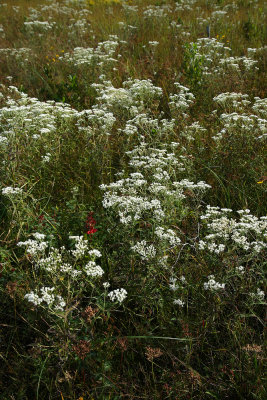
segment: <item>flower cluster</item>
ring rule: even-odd
[[[147,80],[130,79],[122,83],[124,84],[122,88],[115,88],[110,81],[103,81],[103,83],[93,84],[92,85],[98,93],[97,99],[100,106],[105,110],[121,117],[125,114],[131,116],[136,116],[142,112],[150,110],[152,104],[161,98],[162,94],[162,89],[153,85],[149,79]]]
[[[155,18],[157,19],[166,17],[167,15],[166,11],[170,11],[170,7],[167,5],[164,6],[150,5],[143,11],[143,15],[145,19]]]
[[[101,257],[101,253],[96,249],[89,250],[88,241],[81,236],[70,236],[71,239],[75,241],[74,250],[66,250],[65,246],[57,248],[50,246],[48,255],[45,254],[49,246],[48,242],[44,241],[45,235],[36,232],[33,239],[29,239],[24,242],[20,242],[16,245],[26,248],[26,252],[31,258],[37,268],[42,270],[54,277],[63,281],[64,276],[75,279],[83,274],[83,272],[88,276],[95,277],[103,275],[104,271],[95,263],[94,259]],[[85,258],[86,259],[91,258],[91,261],[87,262],[84,266],[80,265],[81,261]]]
[[[216,207],[207,206],[207,210],[205,214],[200,217],[205,224],[209,232],[204,238],[205,239],[199,241],[198,245],[201,250],[208,250],[209,252],[218,254],[227,251],[238,251],[242,250],[246,254],[257,256],[267,248],[267,236],[266,232],[267,224],[267,217],[257,217],[252,215],[249,210],[238,210],[239,220],[229,217],[233,210]]]
[[[208,278],[208,281],[204,283],[204,289],[206,290],[217,291],[221,289],[225,289],[225,285],[224,283],[220,284],[220,283],[215,281],[215,279],[214,275],[210,275]]]
[[[38,306],[44,302],[45,303],[51,308],[55,311],[64,311],[64,306],[65,308],[66,304],[62,297],[60,295],[56,295],[54,294],[55,288],[53,287],[42,287],[40,290],[41,297],[37,293],[37,291],[33,291],[25,295],[24,298],[29,301],[29,302],[34,304],[34,306]]]
[[[26,248],[26,253],[31,257],[34,259],[38,259],[41,255],[43,255],[48,246],[48,242],[44,241],[45,236],[36,232],[34,235],[33,233],[34,239],[29,239],[23,242],[19,242],[18,241],[17,246]]]
[[[239,74],[248,72],[248,71],[257,69],[256,65],[258,61],[249,57],[243,56],[240,57],[236,56],[230,56],[231,50],[228,46],[226,46],[215,38],[208,38],[201,38],[197,39],[196,43],[190,43],[191,49],[194,56],[195,60],[199,60],[199,65],[201,69],[204,76],[221,75],[228,73],[235,73]]]
[[[262,290],[258,288],[257,287],[257,292],[255,293],[251,293],[249,294],[253,297],[251,298],[256,298],[260,300],[260,301],[264,301],[265,296],[265,292]]]
[[[186,179],[175,181],[176,174],[182,173],[185,169],[182,155],[180,159],[164,145],[161,149],[150,146],[143,141],[137,146],[126,154],[130,157],[128,165],[132,171],[126,174],[125,170],[118,174],[120,179],[107,185],[100,185],[101,189],[105,191],[103,202],[105,208],[113,210],[126,230],[133,229],[137,226],[147,226],[146,230],[141,234],[146,235],[135,242],[130,241],[130,248],[142,262],[157,265],[161,268],[167,268],[169,251],[173,248],[180,247],[183,242],[174,230],[170,228],[170,222],[173,218],[177,219],[180,207],[185,213],[187,196],[186,191],[190,190],[191,196],[198,200],[202,195],[211,186],[202,181],[195,183]]]
[[[249,96],[246,94],[231,92],[232,93],[226,92],[225,93],[221,93],[212,99],[226,111],[241,111],[245,108],[251,103],[248,99]]]
[[[181,241],[177,236],[175,232],[171,229],[169,229],[165,230],[165,229],[161,227],[157,227],[155,230],[155,235],[160,239],[163,241],[165,241],[172,247],[180,244],[181,242]]]
[[[3,27],[2,23],[1,25],[0,23],[0,36],[1,38],[5,38],[5,33]]]
[[[20,48],[0,48],[0,56],[6,57],[12,59],[14,59],[22,64],[28,63],[32,54],[32,50],[30,48],[26,48],[22,47]]]
[[[112,291],[108,293],[108,297],[109,297],[111,301],[115,302],[118,301],[120,303],[122,303],[125,299],[127,296],[127,291],[123,288],[119,289],[117,289]]]
[[[0,119],[3,131],[8,141],[12,143],[13,137],[25,137],[32,140],[41,140],[42,137],[51,135],[65,123],[79,116],[78,112],[70,107],[69,105],[52,101],[42,102],[28,96],[28,95],[18,91],[17,87],[10,86],[8,89],[10,94],[7,102],[7,106],[0,109]],[[43,156],[47,156],[47,152],[45,152]]]
[[[182,132],[181,131],[181,136],[185,137],[189,142],[191,141],[195,141],[196,137],[202,137],[203,135],[203,133],[207,132],[207,129],[201,126],[199,122],[197,121],[189,125],[185,126]]]
[[[74,240],[74,250],[67,250],[64,245],[59,248],[51,246],[49,247],[48,242],[44,241],[45,235],[37,232],[33,234],[34,238],[17,244],[20,247],[25,247],[26,251],[39,274],[44,274],[46,280],[54,283],[53,287],[44,287],[40,288],[41,297],[38,294],[38,290],[32,291],[25,295],[25,299],[37,306],[44,302],[55,311],[63,311],[66,304],[62,297],[66,289],[64,282],[72,282],[72,289],[78,289],[80,285],[79,282],[81,278],[92,283],[104,275],[104,271],[100,266],[96,264],[95,260],[101,257],[101,252],[96,249],[90,249],[88,241],[81,236],[70,236],[70,240]],[[118,289],[108,294],[112,301],[118,301],[121,303],[126,297],[127,293],[125,289]],[[103,285],[106,290],[110,285],[107,281]]]
[[[101,277],[104,273],[103,269],[99,266],[93,261],[89,261],[84,268],[87,275],[93,277]]]
[[[174,10],[179,12],[187,10],[188,11],[192,10],[192,6],[196,3],[196,0],[180,0],[180,1],[175,3],[176,5]]]
[[[186,113],[190,107],[194,102],[195,98],[188,88],[182,85],[178,82],[174,83],[177,92],[179,92],[175,94],[171,94],[169,97],[170,99],[169,106],[173,116],[177,117],[176,118],[180,116],[184,118],[188,117],[187,113]]]
[[[21,195],[23,192],[22,188],[16,187],[6,187],[2,189],[2,194],[6,196],[11,198],[16,197],[19,195]]]
[[[78,47],[74,48],[73,53],[64,53],[66,54],[60,58],[63,59],[70,63],[74,64],[76,66],[92,66],[100,68],[104,68],[107,66],[113,65],[118,61],[114,58],[118,44],[118,40],[117,36],[111,35],[109,40],[103,42],[99,42],[96,48],[90,48]]]
[[[56,24],[56,22],[47,21],[43,21],[33,20],[35,21],[30,21],[24,22],[24,25],[28,33],[33,34],[37,32],[41,33],[49,31],[53,29]]]
[[[212,138],[218,142],[226,136],[231,136],[235,137],[238,135],[248,136],[250,138],[259,139],[265,137],[267,133],[267,120],[263,118],[266,114],[266,99],[255,98],[254,105],[248,99],[248,95],[239,93],[228,93],[222,93],[213,99],[225,112],[220,115],[220,123],[224,127]]]
[[[93,212],[90,212],[87,217],[86,222],[86,230],[88,235],[92,235],[97,232],[97,229],[95,228],[96,222],[93,216]]]
[[[152,245],[148,245],[146,241],[144,240],[140,242],[138,242],[133,246],[130,248],[139,255],[142,259],[143,260],[150,260],[156,257],[156,250],[154,246]]]
[[[152,215],[155,220],[160,221],[164,218],[164,212],[162,208],[162,203],[159,197],[159,193],[166,194],[175,198],[181,198],[181,190],[176,190],[167,171],[167,167],[179,166],[180,164],[173,153],[167,153],[166,149],[157,149],[149,148],[145,143],[141,143],[141,145],[137,147],[132,151],[127,153],[131,157],[129,164],[136,171],[143,171],[131,173],[129,178],[121,179],[109,185],[101,185],[101,189],[106,191],[104,195],[103,206],[106,208],[114,208],[117,210],[120,220],[124,224],[128,224],[133,221],[137,221],[143,218],[146,213]],[[157,197],[154,196],[155,191],[158,193]]]
[[[86,239],[82,236],[70,236],[70,240],[71,239],[75,241],[75,248],[76,249],[72,250],[72,254],[76,259],[80,259],[84,257],[85,253],[86,253],[89,251],[88,247],[88,243]]]

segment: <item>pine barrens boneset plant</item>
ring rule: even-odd
[[[96,264],[95,260],[101,257],[100,251],[96,249],[89,249],[89,245],[88,240],[83,238],[83,236],[70,236],[70,240],[74,240],[74,250],[67,250],[64,245],[58,248],[49,245],[45,240],[45,235],[37,232],[33,234],[34,238],[16,244],[20,247],[25,247],[27,257],[33,265],[38,276],[37,283],[42,276],[42,282],[47,281],[47,284],[54,285],[40,288],[42,297],[38,296],[36,289],[25,295],[25,298],[36,306],[38,306],[44,302],[49,306],[51,311],[64,311],[65,307],[69,307],[74,304],[74,300],[80,301],[82,292],[95,288],[95,281],[104,275],[104,271],[100,266]],[[78,283],[82,279],[84,283],[82,286]],[[114,302],[117,296],[110,296]],[[48,255],[45,253],[49,247]],[[124,288],[123,293],[127,294]]]
[[[203,182],[195,183],[186,179],[176,180],[178,176],[186,170],[183,160],[183,156],[178,157],[165,146],[160,149],[152,147],[142,141],[137,147],[127,153],[129,160],[130,174],[123,170],[119,175],[120,179],[108,185],[101,185],[101,189],[105,191],[103,202],[104,208],[112,210],[115,218],[119,218],[121,229],[125,232],[124,245],[128,243],[128,250],[126,246],[124,251],[131,251],[137,263],[148,264],[148,274],[157,270],[161,271],[165,269],[167,274],[172,275],[172,262],[173,250],[176,254],[186,239],[178,227],[191,210],[188,205],[188,192],[192,198],[190,206],[197,211],[203,194],[210,186]],[[176,149],[175,142],[170,148]],[[149,273],[149,266],[153,267]]]
[[[0,397],[4,399],[117,399],[121,398],[166,399],[265,399],[263,342],[266,301],[266,228],[265,205],[266,179],[264,144],[266,137],[266,60],[264,4],[262,0],[252,1],[148,0],[44,0],[37,2],[0,2],[0,278],[1,311],[0,316]]]

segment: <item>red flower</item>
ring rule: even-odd
[[[90,212],[87,217],[86,222],[86,226],[87,234],[90,235],[95,234],[93,233],[97,232],[97,229],[95,227],[96,223],[95,219],[93,217],[93,212]]]
[[[88,232],[86,233],[90,235],[95,233],[96,231],[97,233],[97,229],[93,228],[92,228],[88,231],[86,231]]]

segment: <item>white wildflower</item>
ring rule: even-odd
[[[117,301],[120,303],[122,303],[125,299],[127,296],[127,291],[123,288],[119,289],[117,289],[112,291],[108,293],[108,298],[109,296],[110,300],[114,302]]]
[[[93,261],[89,261],[86,265],[84,269],[87,275],[93,277],[101,277],[104,273],[103,269],[99,266]]]
[[[144,240],[140,242],[135,243],[137,244],[133,246],[132,245],[131,249],[140,255],[143,260],[147,260],[147,261],[155,257],[156,255],[156,250],[154,246],[152,245],[148,245],[146,241]]]
[[[23,190],[21,188],[15,187],[6,187],[2,189],[2,194],[7,196],[11,198],[18,195],[22,194]]]
[[[204,284],[204,289],[207,290],[212,290],[216,291],[221,289],[225,289],[225,285],[224,283],[220,284],[220,283],[215,281],[215,279],[214,275],[211,275],[207,278],[209,279],[207,283],[206,281]]]
[[[175,299],[173,302],[173,304],[177,305],[181,307],[183,307],[185,304],[185,302],[180,299]]]

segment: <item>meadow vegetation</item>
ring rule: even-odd
[[[266,3],[262,0],[19,0],[0,2],[0,325],[0,400],[62,400],[173,399],[266,400],[264,336],[267,238],[266,187],[267,82],[266,77]]]

